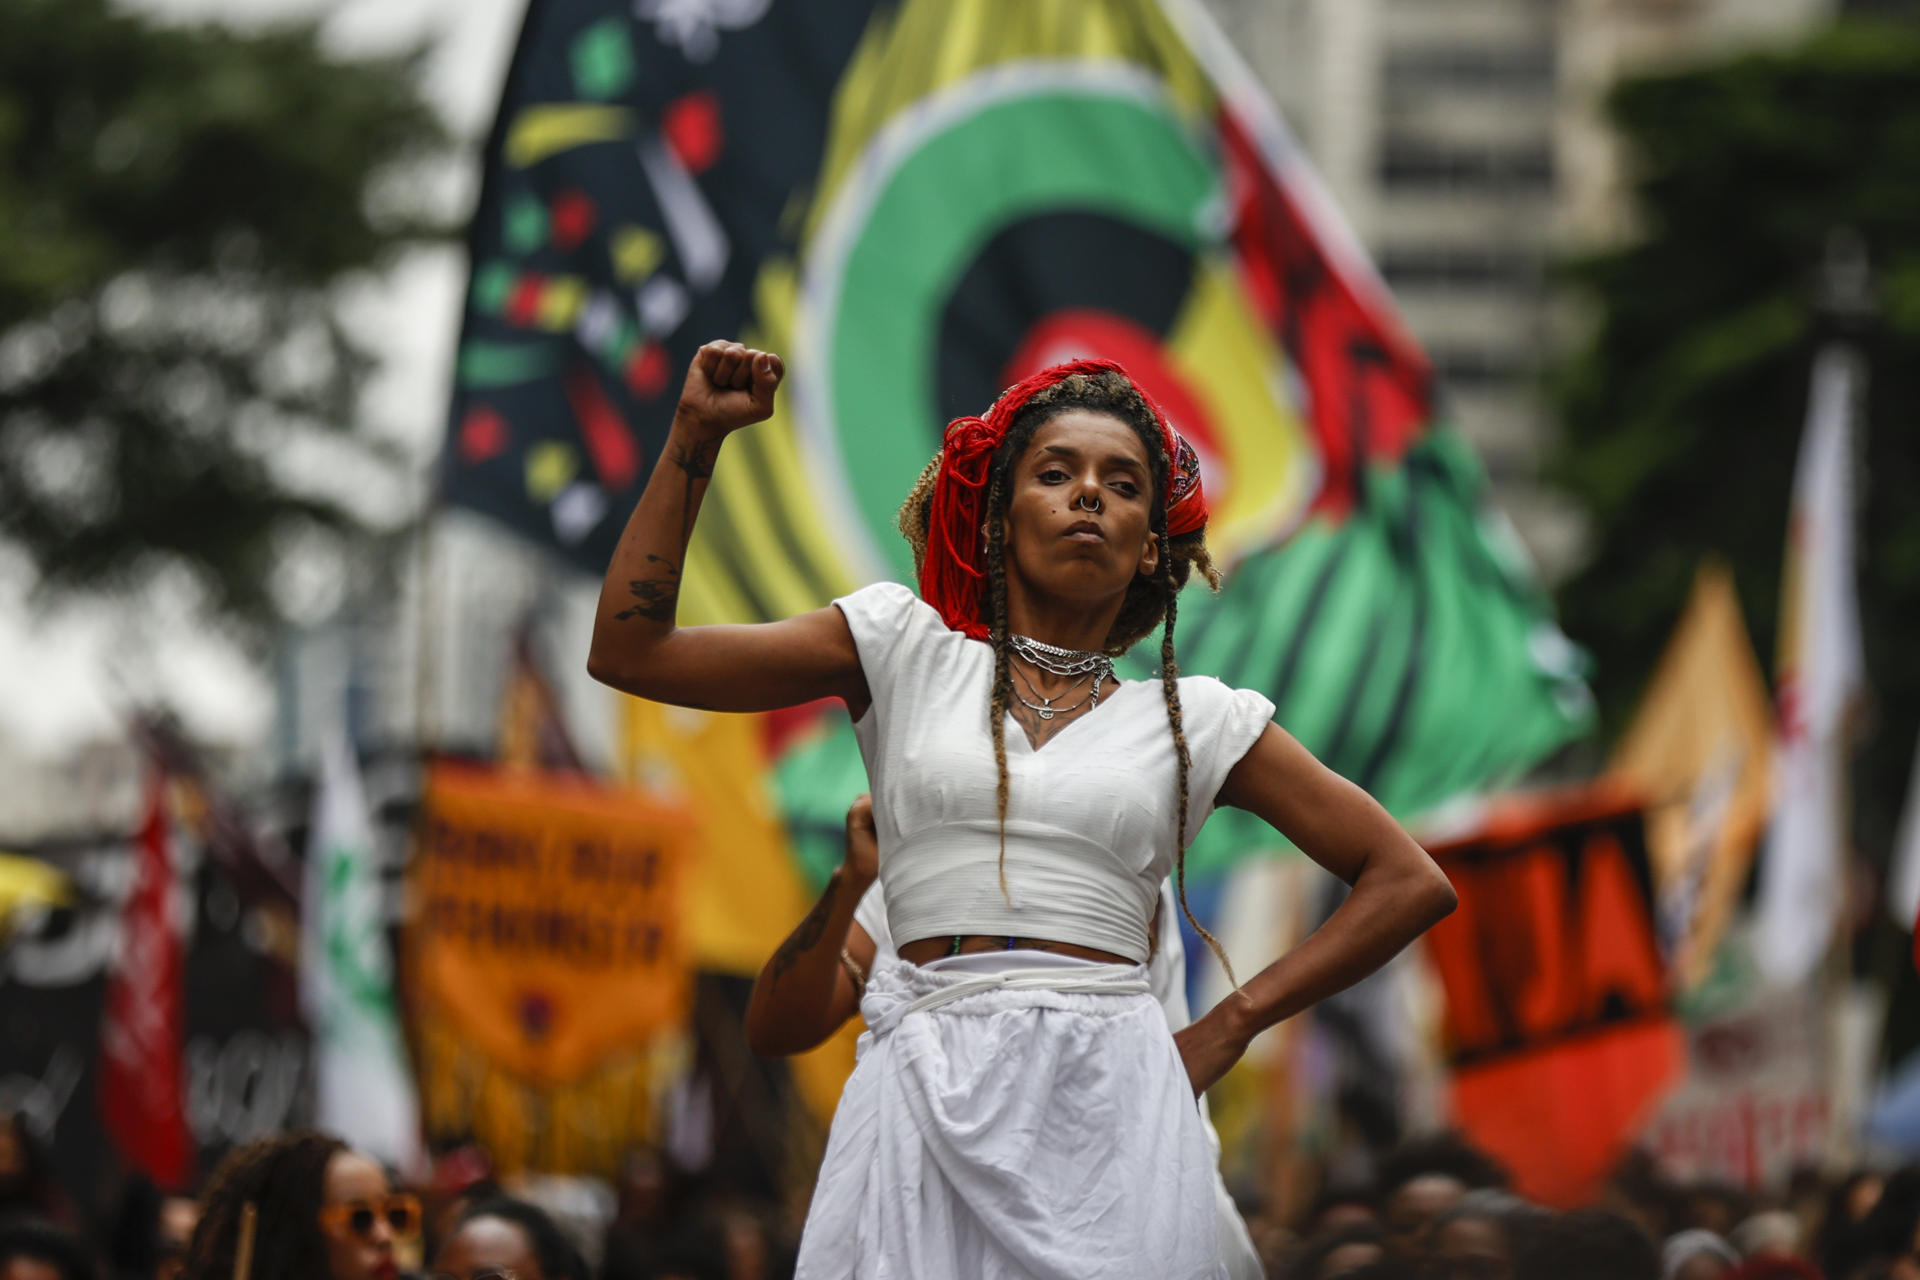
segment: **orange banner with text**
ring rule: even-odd
[[[1520,1193],[1551,1206],[1568,1207],[1587,1202],[1651,1117],[1684,1068],[1684,1037],[1668,1009],[1669,975],[1656,926],[1643,816],[1632,796],[1605,784],[1569,793],[1514,797],[1493,805],[1482,831],[1431,849],[1459,893],[1460,908],[1428,934],[1428,951],[1446,991],[1445,1031],[1454,1118],[1468,1137],[1512,1169]]]
[[[416,997],[461,1034],[492,1065],[534,1085],[557,1085],[581,1079],[612,1055],[632,1050],[684,1021],[689,995],[689,969],[678,907],[693,828],[685,812],[634,793],[567,776],[501,772],[478,766],[435,764],[427,782],[419,844],[412,863],[413,916],[408,947]]]

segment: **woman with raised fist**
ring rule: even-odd
[[[1239,1059],[1253,1036],[1373,971],[1453,907],[1454,894],[1433,862],[1365,793],[1326,769],[1271,720],[1273,705],[1257,693],[1178,673],[1174,645],[1177,593],[1195,570],[1216,579],[1205,545],[1206,502],[1195,454],[1116,363],[1076,360],[1008,387],[983,416],[955,420],[899,513],[918,571],[919,591],[876,583],[804,615],[768,624],[679,628],[674,620],[688,537],[726,436],[769,417],[784,368],[778,356],[719,341],[696,353],[664,452],[624,533],[604,582],[588,668],[596,678],[641,697],[719,711],[758,712],[834,696],[847,703],[870,778],[880,888],[899,955],[867,975],[860,1006],[869,1033],[836,1115],[800,1249],[800,1280],[897,1275],[923,1279],[1221,1277],[1211,1162],[1193,1099]],[[1318,932],[1177,1034],[1170,1032],[1144,977],[1160,883],[1172,872],[1184,911],[1184,850],[1218,803],[1253,811],[1354,889]],[[860,891],[834,877],[780,960],[854,979],[841,965]],[[1159,679],[1119,681],[1112,660],[1159,628]]]

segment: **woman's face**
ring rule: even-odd
[[[400,1269],[395,1255],[396,1237],[383,1207],[391,1190],[382,1167],[366,1157],[351,1151],[340,1151],[331,1158],[324,1174],[322,1207],[342,1205],[357,1209],[364,1206],[375,1210],[369,1215],[359,1215],[365,1230],[349,1222],[323,1223],[332,1280],[396,1280]]]
[[[468,1221],[452,1234],[441,1248],[434,1266],[435,1280],[484,1280],[507,1273],[519,1280],[545,1280],[532,1244],[521,1227],[501,1218],[483,1216]]]
[[[1010,492],[1005,525],[1008,573],[1041,596],[1097,607],[1123,596],[1137,574],[1152,574],[1158,564],[1159,546],[1151,531],[1152,472],[1145,444],[1131,427],[1109,413],[1068,408],[1041,425],[1009,473]]]

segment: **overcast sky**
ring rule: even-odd
[[[208,740],[240,743],[263,740],[272,719],[271,688],[233,649],[201,632],[182,593],[162,590],[136,605],[80,605],[29,618],[25,596],[32,577],[22,561],[0,554],[0,755],[61,756],[87,741],[121,734],[118,707],[129,696],[166,699],[183,713],[191,729]],[[380,51],[425,41],[433,47],[425,89],[459,135],[478,139],[489,123],[526,0],[118,0],[124,6],[175,21],[211,21],[255,27],[320,16],[328,45],[344,54]],[[349,319],[387,355],[386,368],[368,396],[367,413],[380,426],[416,445],[422,457],[438,445],[464,267],[460,251],[450,248],[411,255],[376,292],[353,300]]]

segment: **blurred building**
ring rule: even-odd
[[[1835,0],[1204,0],[1278,102],[1399,300],[1410,326],[1435,359],[1450,417],[1477,447],[1506,510],[1550,584],[1576,568],[1582,551],[1580,520],[1539,479],[1554,430],[1539,381],[1552,352],[1580,323],[1550,295],[1546,270],[1556,256],[1607,243],[1631,231],[1624,162],[1601,113],[1605,94],[1621,78],[1795,37],[1835,12]]]

